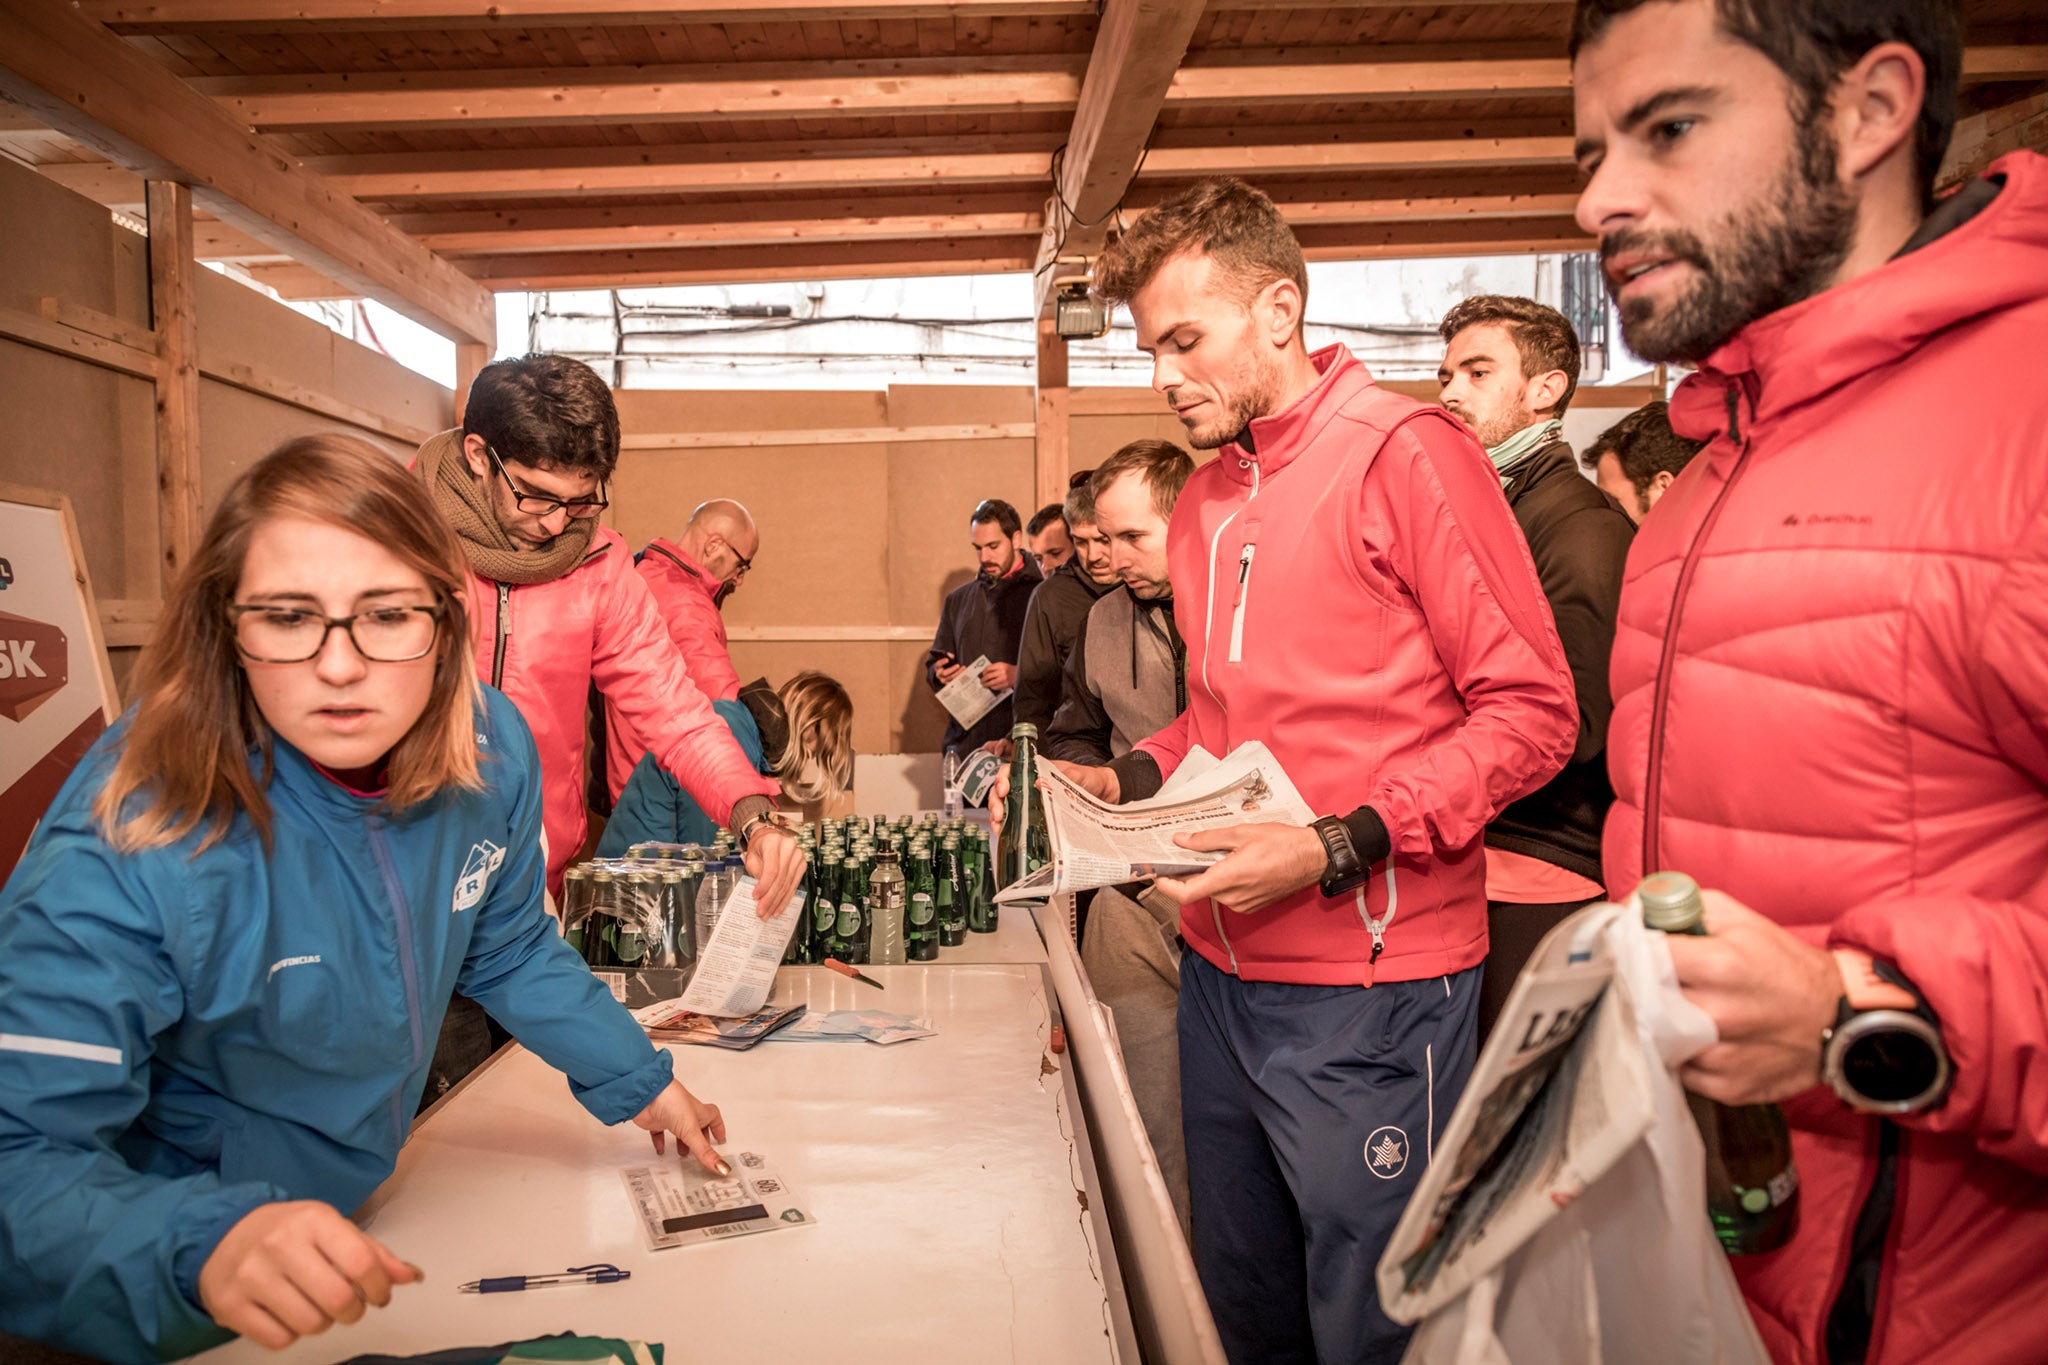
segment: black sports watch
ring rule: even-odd
[[[1893,1115],[1917,1113],[1937,1106],[1945,1099],[1954,1075],[1937,1020],[1917,990],[1891,964],[1871,960],[1867,968],[1839,957],[1846,987],[1833,1025],[1822,1033],[1822,1076],[1848,1107],[1864,1113]]]
[[[1313,822],[1311,826],[1323,843],[1327,860],[1324,874],[1318,886],[1323,896],[1333,898],[1347,894],[1367,881],[1370,869],[1362,863],[1347,828],[1339,817],[1327,816]]]

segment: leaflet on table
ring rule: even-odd
[[[716,1176],[692,1160],[625,1169],[622,1178],[650,1249],[655,1250],[807,1225],[815,1220],[761,1155],[743,1151],[729,1158],[731,1177]]]
[[[807,1007],[801,1004],[778,1007],[769,1006],[743,1016],[729,1018],[698,1014],[685,1010],[679,1000],[670,1000],[633,1011],[635,1018],[653,1041],[685,1043],[712,1046],[730,1050],[745,1050],[803,1017]]]
[[[708,943],[700,948],[698,959],[679,1006],[685,1012],[722,1017],[745,1016],[761,1010],[793,932],[800,922],[805,893],[798,890],[780,912],[764,920],[758,913],[753,876],[743,877],[720,912]]]
[[[980,681],[981,674],[991,665],[986,655],[982,655],[966,665],[951,681],[940,688],[936,694],[938,700],[963,728],[971,728],[990,712],[1003,699],[1011,695],[1012,688],[999,693],[993,692]]]
[[[1164,876],[1189,877],[1222,858],[1222,853],[1191,851],[1174,844],[1175,834],[1255,821],[1307,826],[1315,817],[1280,764],[1264,744],[1253,740],[1219,760],[1198,747],[1190,752],[1168,784],[1153,798],[1114,807],[1098,801],[1048,763],[1039,768],[1052,859],[1044,868],[997,893],[997,902],[1040,900],[1059,894]]]
[[[927,1018],[873,1010],[841,1010],[810,1015],[774,1035],[777,1042],[796,1041],[839,1042],[865,1041],[883,1045],[932,1036],[936,1033]]]

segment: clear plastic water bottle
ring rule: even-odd
[[[738,859],[721,859],[706,864],[705,874],[698,888],[694,914],[697,952],[701,956],[710,942],[717,921],[739,880]]]
[[[955,746],[947,746],[944,750],[942,760],[942,806],[945,817],[950,820],[959,816],[961,812],[961,796],[957,787],[963,762]]]

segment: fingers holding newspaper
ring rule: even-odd
[[[1313,829],[1278,823],[1251,823],[1180,833],[1173,840],[1179,847],[1202,852],[1223,852],[1226,856],[1191,878],[1160,876],[1155,883],[1160,891],[1181,905],[1208,898],[1237,913],[1255,913],[1320,880],[1328,859],[1321,840]]]
[[[656,1153],[666,1153],[666,1133],[674,1132],[681,1146],[689,1151],[707,1171],[722,1175],[729,1174],[729,1170],[712,1145],[726,1141],[726,1128],[718,1106],[700,1100],[678,1081],[671,1080],[647,1107],[632,1119],[636,1125],[650,1132]]]

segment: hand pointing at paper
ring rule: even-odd
[[[650,1132],[656,1152],[666,1154],[666,1133],[675,1133],[679,1143],[691,1153],[705,1169],[721,1176],[730,1175],[730,1169],[718,1155],[712,1144],[726,1141],[726,1129],[719,1107],[700,1100],[678,1081],[672,1080],[632,1122]]]

